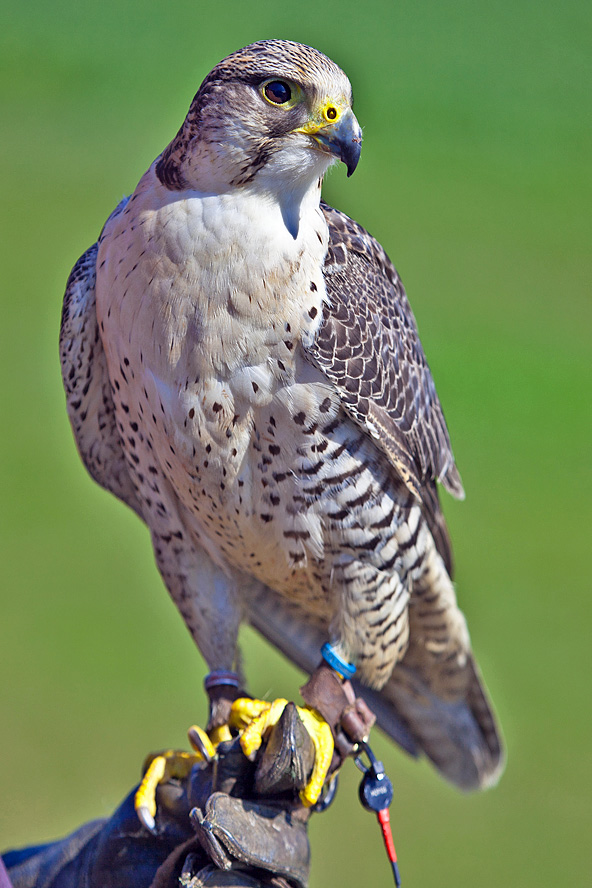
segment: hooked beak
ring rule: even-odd
[[[350,108],[347,108],[335,123],[304,127],[299,132],[305,132],[313,138],[322,149],[336,157],[346,165],[348,178],[354,172],[360,159],[362,138],[362,131],[355,116]]]

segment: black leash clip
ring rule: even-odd
[[[354,760],[356,765],[363,773],[363,777],[359,787],[359,795],[362,806],[367,810],[376,813],[378,821],[380,825],[386,852],[392,867],[396,888],[400,888],[401,883],[396,853],[391,830],[389,813],[388,809],[393,799],[393,786],[384,769],[383,763],[377,760],[368,743],[364,743],[360,745],[362,751]],[[360,756],[365,753],[369,761],[369,766],[365,765]]]

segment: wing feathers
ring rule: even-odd
[[[503,753],[495,721],[473,657],[463,615],[458,609],[451,580],[452,558],[449,538],[438,500],[437,480],[459,499],[465,495],[455,464],[445,420],[407,298],[397,272],[379,244],[365,230],[341,213],[322,204],[331,235],[324,271],[328,300],[320,330],[307,351],[308,359],[324,373],[338,391],[345,410],[375,441],[420,503],[440,557],[434,553],[422,583],[414,584],[409,607],[410,641],[408,650],[380,692],[355,684],[377,716],[379,726],[413,756],[423,752],[450,781],[465,789],[483,788],[495,782],[503,767]],[[267,590],[258,604],[252,603],[251,619],[256,628],[300,667],[310,672],[318,663],[320,645],[329,637],[328,627],[311,623],[292,606]]]
[[[110,491],[141,515],[141,506],[129,474],[117,426],[106,362],[98,327],[95,300],[96,260],[99,245],[95,244],[86,251],[73,268],[67,283],[63,304],[60,334],[60,355],[69,416],[78,450],[89,473],[101,486]],[[115,211],[119,212],[124,205],[123,201]]]
[[[421,498],[421,486],[427,481],[438,480],[456,497],[462,498],[464,493],[452,452],[447,428],[431,374],[419,338],[414,318],[398,274],[382,248],[366,231],[342,213],[323,204],[322,208],[329,226],[330,240],[324,271],[329,300],[318,335],[308,350],[309,360],[320,368],[336,387],[349,414],[374,437],[412,491]]]

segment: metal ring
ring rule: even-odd
[[[204,686],[207,691],[218,686],[225,685],[239,688],[240,682],[238,674],[232,671],[216,670],[209,673],[204,680]]]
[[[324,811],[331,805],[335,798],[338,787],[338,774],[335,774],[328,785],[324,794],[313,807],[313,812],[320,813]]]

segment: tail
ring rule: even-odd
[[[500,733],[473,655],[464,617],[457,605],[453,586],[442,560],[434,548],[421,581],[414,586],[409,605],[410,643],[402,661],[396,665],[385,686],[379,691],[370,689],[354,681],[355,692],[363,697],[376,715],[378,726],[412,756],[425,754],[446,778],[463,790],[481,789],[494,785],[503,771],[504,757]],[[292,605],[267,589],[251,601],[250,619],[255,628],[304,671],[312,672],[319,663],[320,646],[328,639],[327,628],[306,617]]]
[[[465,619],[457,604],[453,585],[443,560],[434,547],[427,555],[421,578],[414,583],[409,604],[409,646],[401,662],[397,664],[384,687],[378,692],[369,692],[360,686],[359,691],[377,715],[379,725],[390,735],[393,713],[408,726],[417,746],[448,780],[465,790],[480,789],[494,785],[503,771],[504,757],[500,733],[472,651]]]
[[[467,688],[462,699],[446,701],[436,696],[414,670],[406,667],[404,662],[396,666],[386,686],[378,692],[354,683],[357,693],[364,698],[376,715],[379,727],[396,740],[403,723],[412,739],[416,754],[423,753],[430,759],[443,776],[463,790],[485,789],[496,784],[504,768],[504,755],[497,725],[474,659],[472,656],[466,666]]]

